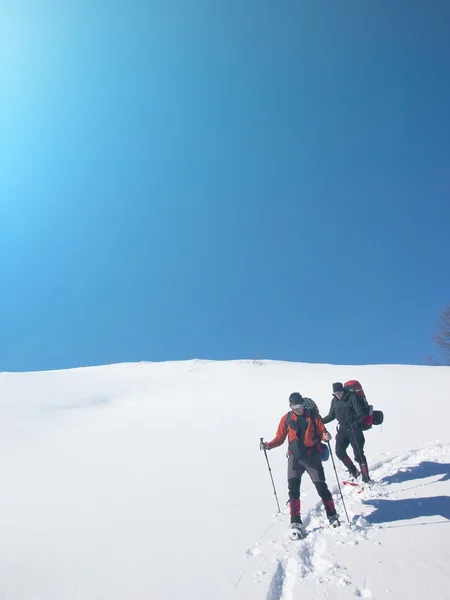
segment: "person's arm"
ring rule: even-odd
[[[335,414],[334,399],[334,397],[331,402],[329,413],[329,414],[322,419],[324,425],[332,421],[336,418]]]
[[[319,414],[316,418],[315,422],[316,426],[316,430],[319,432],[321,440],[324,441],[329,441],[331,438],[331,436],[326,429],[322,418],[321,418]]]
[[[280,421],[276,434],[275,438],[271,441],[266,444],[267,449],[271,449],[282,445],[287,437],[288,432],[288,428],[286,425],[287,415],[284,415]]]

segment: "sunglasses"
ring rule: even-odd
[[[295,404],[290,406],[290,408],[293,410],[298,410],[302,408],[303,408],[303,404]]]

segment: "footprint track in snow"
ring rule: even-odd
[[[281,600],[283,594],[283,590],[286,576],[286,572],[283,561],[278,561],[277,567],[271,581],[266,600]]]

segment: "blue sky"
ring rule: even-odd
[[[0,370],[35,370],[142,360],[265,358],[334,363],[423,363],[433,351],[432,338],[439,312],[450,302],[450,117],[450,4],[445,0],[354,1],[170,0],[73,2],[5,0],[0,7]]]

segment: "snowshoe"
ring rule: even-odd
[[[341,483],[346,486],[351,486],[355,490],[357,494],[361,494],[362,493],[364,489],[362,484],[354,482],[355,481],[345,480]]]
[[[306,534],[302,528],[302,523],[291,523],[290,538],[295,541],[303,539],[306,537]]]
[[[353,482],[357,482],[356,481],[361,474],[359,470],[355,468],[354,470],[349,469],[349,480]]]
[[[345,485],[348,485],[354,487],[361,487],[360,484],[352,480],[344,480],[341,482]]]
[[[335,528],[340,526],[341,524],[339,520],[339,518],[337,514],[334,515],[329,517],[328,518],[329,522],[331,526],[335,527]]]

